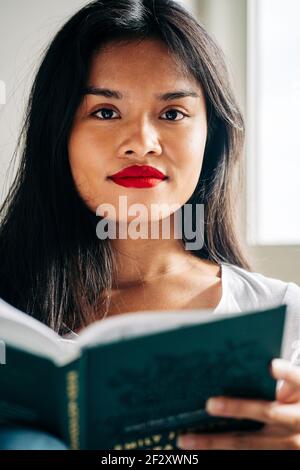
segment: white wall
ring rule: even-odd
[[[253,104],[253,97],[251,93],[252,64],[249,60],[251,52],[250,48],[252,43],[248,21],[250,12],[251,0],[195,0],[198,18],[215,38],[225,52],[231,74],[235,92],[244,115],[246,123],[246,144],[243,158],[246,178],[244,189],[240,203],[240,223],[242,238],[251,255],[254,270],[268,276],[288,281],[293,281],[300,285],[300,246],[278,245],[269,246],[263,245],[249,245],[247,239],[247,233],[250,229],[251,220],[248,216],[247,211],[255,209],[253,200],[247,196],[249,180],[249,171],[253,171],[253,153],[254,137],[251,131],[251,115],[250,110]]]
[[[6,104],[0,106],[0,204],[6,194],[11,181],[8,176],[12,177],[13,172],[7,173],[10,161],[14,151],[29,91],[39,59],[43,50],[48,44],[50,39],[69,16],[87,2],[82,0],[1,0],[0,5],[0,80],[4,81],[6,86]]]
[[[200,22],[202,23],[224,52],[226,61],[229,71],[234,92],[246,122],[247,120],[247,21],[247,0],[194,0],[197,7],[196,14]],[[239,201],[239,226],[242,239],[247,246],[246,226],[247,222],[246,217],[246,180],[243,192]],[[243,154],[243,165],[246,170],[246,147]]]

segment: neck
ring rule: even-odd
[[[146,239],[139,238],[135,239],[129,238],[112,240],[112,244],[116,258],[117,268],[116,288],[120,289],[137,286],[142,283],[146,284],[156,280],[163,276],[181,274],[195,266],[195,256],[185,249],[182,240],[174,237],[174,218],[171,216],[169,220],[170,226],[170,237],[167,239],[162,237],[161,221],[159,221],[160,226],[158,232],[157,238],[151,240],[150,236]],[[149,228],[148,233],[151,233]]]

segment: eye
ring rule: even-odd
[[[116,113],[117,112],[110,108],[105,108],[103,107],[92,113],[92,116],[94,116],[101,120],[111,120],[112,118],[112,113]],[[99,117],[99,114],[103,115],[101,116],[103,117]],[[114,117],[113,119],[115,119]]]
[[[171,116],[171,118],[165,120],[176,121],[180,121],[185,118],[183,117],[188,117],[189,116],[180,111],[175,109],[171,109],[162,114],[165,114]],[[176,115],[177,115],[180,114],[183,116],[181,119],[176,119]],[[175,116],[175,120],[174,118]]]
[[[116,111],[110,108],[106,108],[102,107],[104,108],[100,108],[91,114],[94,116],[98,118],[96,119],[103,120],[108,120],[117,119],[112,116],[113,113],[117,113]],[[175,109],[171,109],[162,114],[165,114],[169,116],[169,118],[163,120],[174,121],[179,121],[183,119],[185,118],[183,117],[187,117],[189,116],[180,111]],[[176,119],[176,115],[177,117],[179,113],[182,117],[180,119]]]

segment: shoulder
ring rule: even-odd
[[[286,302],[291,305],[296,304],[300,307],[300,287],[293,282],[287,282],[277,278],[269,277],[257,272],[250,271],[232,264],[224,263],[223,265],[226,270],[227,278],[231,294],[241,302],[244,301],[245,307],[249,304],[251,306],[257,308]]]
[[[293,282],[288,282],[275,278],[266,276],[260,273],[250,271],[231,264],[226,263],[225,268],[228,279],[228,287],[231,295],[239,306],[241,310],[254,309],[256,308],[261,309],[283,304],[287,305],[285,328],[283,343],[283,351],[282,356],[286,358],[292,358],[297,349],[300,351],[299,347],[300,331],[300,286]],[[298,362],[298,357],[295,362]]]

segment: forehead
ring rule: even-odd
[[[116,89],[121,87],[141,89],[141,84],[143,89],[147,88],[160,89],[165,86],[166,88],[181,87],[185,85],[192,85],[200,91],[201,87],[197,81],[186,69],[185,65],[180,62],[169,50],[163,42],[157,39],[146,39],[141,41],[136,40],[113,42],[108,43],[95,53],[92,59],[89,76],[89,85],[110,85],[115,84]]]

